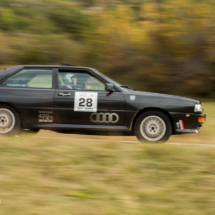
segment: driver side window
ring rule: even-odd
[[[59,78],[59,89],[64,89],[83,90],[90,90],[101,91],[105,91],[105,83],[104,83],[95,77],[87,73],[82,72],[68,71],[60,71],[58,76]]]

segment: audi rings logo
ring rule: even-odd
[[[117,123],[119,119],[119,118],[118,114],[114,113],[95,113],[91,114],[90,118],[92,122],[99,123]]]

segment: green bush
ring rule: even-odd
[[[15,27],[16,21],[16,17],[12,10],[3,8],[0,8],[0,29],[4,30],[8,30],[9,31],[14,29]]]
[[[85,38],[87,36],[86,34],[90,32],[91,25],[91,21],[89,17],[82,12],[77,8],[72,8],[74,7],[69,8],[63,7],[59,7],[54,10],[50,10],[48,11],[48,15],[49,19],[53,22],[53,24],[57,26],[61,32],[62,33],[68,33],[72,35],[77,40]]]

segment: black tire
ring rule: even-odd
[[[172,131],[172,126],[170,121],[167,115],[164,113],[160,111],[153,110],[149,110],[141,114],[137,119],[134,124],[134,132],[137,138],[140,142],[145,142],[156,143],[161,142],[163,143],[167,141],[171,135]]]
[[[16,109],[9,105],[0,105],[0,135],[8,135],[13,136],[19,134],[19,133],[21,129],[21,122],[19,114],[16,110]],[[8,125],[9,127],[7,132],[7,127],[4,126],[7,126],[8,121],[11,121],[11,126],[9,123]],[[11,117],[12,121],[11,120],[7,120]],[[5,120],[7,121],[4,121]]]

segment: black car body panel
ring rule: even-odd
[[[155,109],[164,112],[169,118],[172,124],[173,129],[172,134],[191,133],[195,133],[203,125],[197,121],[199,117],[206,117],[206,115],[194,112],[194,105],[200,103],[199,101],[188,98],[176,96],[155,93],[143,92],[131,90],[123,91],[118,85],[114,85],[115,92],[103,91],[98,91],[98,103],[97,114],[100,114],[101,118],[105,119],[105,113],[112,117],[110,121],[106,120],[98,120],[97,115],[90,112],[75,112],[74,109],[75,93],[80,90],[67,90],[59,89],[59,82],[58,76],[60,71],[75,71],[86,72],[97,78],[104,83],[114,83],[108,78],[92,68],[68,66],[55,66],[57,65],[43,66],[33,65],[31,66],[18,66],[0,71],[0,100],[0,104],[8,104],[14,107],[20,115],[23,128],[37,128],[55,130],[61,129],[74,130],[107,130],[132,131],[134,122],[143,111]],[[49,69],[53,70],[53,83],[51,89],[47,89],[11,87],[1,85],[7,79],[23,69]],[[184,127],[182,130],[178,123],[182,119],[184,123]],[[80,92],[96,92],[91,90],[82,90]],[[66,97],[58,96],[63,93],[63,94],[68,93]]]
[[[132,126],[132,123],[128,123],[133,121],[138,114],[139,113],[148,109],[154,109],[161,110],[168,114],[171,118],[172,123],[174,127],[173,133],[174,132],[176,131],[176,122],[179,120],[184,120],[185,115],[187,114],[194,113],[194,105],[199,103],[199,101],[183,97],[177,96],[168,95],[155,93],[143,92],[134,91],[133,93],[129,92],[124,93],[126,100],[126,112],[127,110],[126,118],[126,122],[128,122],[127,126],[130,127]],[[192,127],[191,123],[186,122],[186,128],[188,128]],[[131,101],[130,96],[136,96],[135,100]],[[198,116],[201,116],[198,114],[194,114],[196,115],[198,121]],[[194,128],[196,129],[198,126]]]

